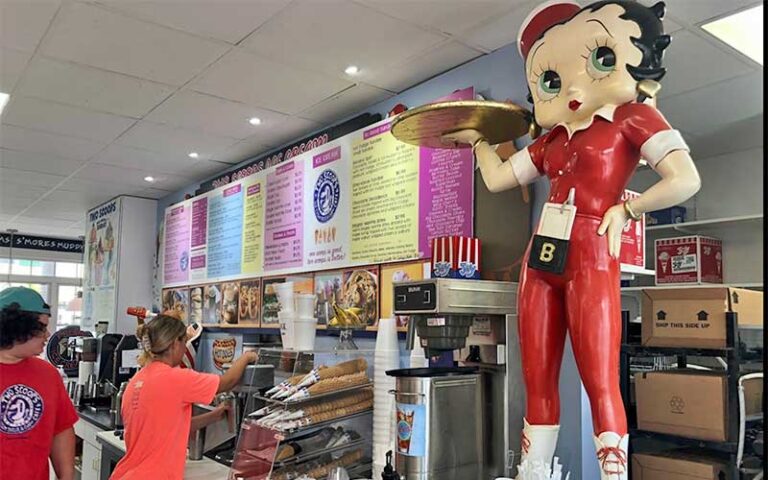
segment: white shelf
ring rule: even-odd
[[[742,283],[720,284],[687,285],[671,285],[649,286],[641,286],[621,287],[621,293],[630,292],[640,292],[644,290],[680,289],[701,288],[726,288],[730,287],[737,288],[763,288],[763,282],[756,282],[754,283]]]
[[[659,225],[651,225],[646,227],[646,232],[665,231],[688,233],[694,233],[705,230],[728,228],[739,226],[760,226],[763,222],[763,214],[753,214],[751,215],[746,215],[694,221],[679,223]]]
[[[633,280],[636,275],[654,276],[656,271],[635,266],[621,264],[621,280]]]

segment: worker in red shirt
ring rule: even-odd
[[[464,130],[444,136],[444,142],[471,144],[486,185],[492,193],[527,184],[541,176],[548,177],[551,189],[537,229],[525,255],[526,263],[521,271],[518,304],[521,356],[527,401],[522,440],[522,463],[550,465],[558,438],[560,412],[558,383],[566,332],[570,337],[577,366],[590,401],[597,454],[602,480],[627,480],[627,423],[619,388],[620,312],[620,252],[622,228],[630,218],[640,220],[643,213],[679,204],[694,195],[700,187],[700,179],[683,138],[647,100],[655,92],[665,71],[660,62],[671,38],[663,34],[662,19],[665,8],[662,1],[649,8],[636,1],[610,0],[597,2],[583,8],[572,2],[546,2],[529,15],[519,31],[518,46],[525,63],[526,75],[536,123],[549,131],[503,163],[479,131]],[[642,156],[662,179],[637,198],[621,203],[620,198]]]
[[[48,324],[50,317],[50,308],[36,291],[25,287],[9,287],[0,292],[0,479],[49,480],[49,457],[59,480],[72,480],[74,475],[75,437],[73,426],[79,418],[56,368],[38,357],[42,353],[48,338]]]

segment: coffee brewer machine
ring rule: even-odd
[[[396,471],[406,480],[436,480],[493,479],[499,477],[515,477],[515,460],[520,451],[520,432],[523,426],[524,396],[517,330],[517,283],[474,280],[436,278],[418,281],[394,283],[394,315],[410,315],[405,347],[412,351],[417,333],[428,359],[450,351],[459,362],[460,368],[435,368],[392,371],[397,380],[396,396],[398,441],[396,447]],[[413,420],[421,414],[423,421]]]

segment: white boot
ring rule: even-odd
[[[521,441],[521,460],[520,465],[527,464],[540,463],[548,469],[550,469],[556,446],[560,425],[530,425],[525,418]]]
[[[622,436],[614,432],[607,431],[594,438],[601,475],[601,480],[628,480],[628,444],[629,436],[626,434]]]

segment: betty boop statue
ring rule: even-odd
[[[683,138],[651,103],[665,70],[662,65],[663,53],[672,39],[663,33],[664,3],[648,7],[634,1],[613,0],[596,2],[583,8],[572,2],[550,2],[540,6],[525,20],[518,35],[519,52],[525,62],[526,75],[536,123],[547,132],[503,163],[479,131],[464,130],[444,136],[444,141],[472,144],[485,184],[492,193],[526,184],[546,174],[552,186],[538,228],[526,252],[520,282],[518,313],[522,363],[527,400],[522,441],[522,462],[551,464],[558,436],[560,411],[558,381],[565,339],[568,332],[580,375],[590,400],[596,449],[602,480],[627,480],[627,423],[619,388],[620,310],[620,275],[619,254],[622,228],[630,218],[639,219],[646,212],[673,206],[693,196],[700,187],[700,179]],[[637,198],[621,203],[620,199],[642,156],[662,179]]]

